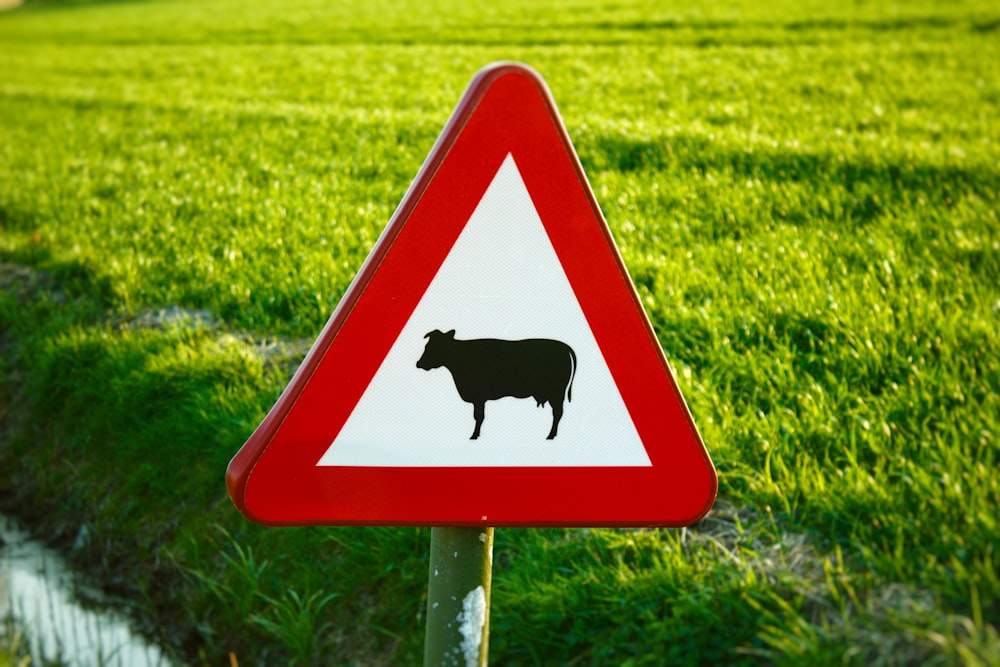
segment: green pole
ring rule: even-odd
[[[487,666],[493,540],[494,528],[432,528],[431,539],[424,661],[424,667],[483,667]]]

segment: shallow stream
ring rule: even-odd
[[[28,536],[27,532],[12,519],[0,514],[0,621],[7,623],[12,618],[15,627],[23,631],[30,648],[33,666],[58,660],[58,664],[72,667],[176,667],[157,646],[153,645],[132,629],[126,616],[98,603],[84,603],[82,599],[101,600],[100,592],[88,588],[67,566],[58,553]]]

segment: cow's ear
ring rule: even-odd
[[[447,337],[454,339],[456,333],[455,329],[453,329],[443,335]]]
[[[437,330],[436,330],[429,332],[423,337],[429,339],[432,335],[441,333]]]

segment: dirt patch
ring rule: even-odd
[[[161,308],[152,308],[144,310],[127,323],[136,328],[165,329],[181,326],[198,326],[210,329],[218,328],[220,324],[213,314],[209,311],[204,309],[189,309],[174,305]]]
[[[24,266],[0,261],[0,292],[5,292],[21,302],[33,298],[43,288],[48,288],[52,283],[52,277],[47,273]],[[1,4],[6,0],[0,0]]]

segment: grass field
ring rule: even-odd
[[[495,59],[525,60],[545,77],[720,475],[719,502],[707,520],[688,530],[497,530],[490,657],[497,664],[718,664],[999,665],[1000,602],[997,451],[1000,428],[1000,9],[991,2],[638,2],[414,2],[37,0],[0,16],[0,498],[67,546],[86,535],[73,557],[125,600],[160,639],[193,664],[298,664],[414,664],[421,653],[428,536],[425,529],[264,529],[240,518],[222,484],[226,464],[270,407],[366,256],[476,70]]]

